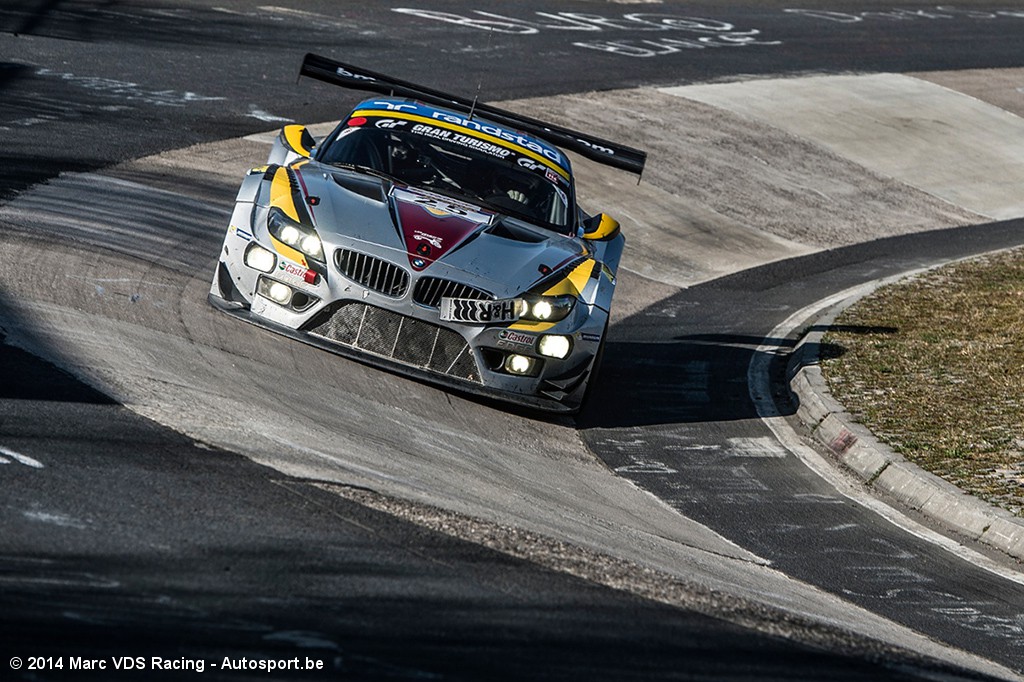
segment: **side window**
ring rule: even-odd
[[[331,143],[325,151],[321,160],[326,163],[347,163],[381,170],[385,170],[382,149],[383,140],[377,130],[370,128],[349,128],[341,132]]]

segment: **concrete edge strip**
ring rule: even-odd
[[[831,396],[820,368],[818,351],[822,337],[841,312],[882,286],[951,263],[980,257],[973,256],[903,273],[849,289],[798,312],[772,332],[772,338],[786,338],[800,328],[814,327],[802,335],[789,360],[787,378],[790,389],[800,400],[795,417],[835,459],[830,460],[814,452],[813,457],[821,460],[810,464],[811,454],[801,451],[793,452],[818,472],[821,463],[834,467],[837,461],[854,473],[866,486],[882,491],[947,528],[1002,552],[1015,559],[1024,560],[1024,521],[1009,512],[968,494],[943,479],[909,462],[875,437],[867,428],[861,425]],[[800,436],[772,405],[761,410],[768,392],[761,389],[755,399],[759,413],[777,435],[788,430],[780,439],[785,443],[799,443]],[[999,575],[1024,585],[1024,574],[997,567],[992,561],[946,537],[940,545]],[[883,515],[918,535],[935,542],[934,534],[890,507],[889,512]],[[756,377],[753,360],[751,370],[751,395],[755,398],[755,382],[767,384],[767,365],[755,370],[764,377]],[[876,499],[871,507],[888,506]],[[774,347],[765,345],[764,349],[770,352]]]

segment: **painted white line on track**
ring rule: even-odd
[[[840,494],[855,503],[874,512],[900,529],[948,552],[965,561],[1007,580],[1024,585],[1024,573],[1006,567],[948,537],[926,527],[868,493],[813,448],[805,443],[784,416],[780,414],[771,395],[769,371],[771,360],[779,348],[778,344],[772,343],[768,339],[783,339],[827,309],[848,299],[861,297],[885,284],[897,281],[932,268],[922,268],[895,276],[856,286],[812,304],[794,313],[770,332],[757,349],[748,367],[748,392],[759,416],[779,442]]]
[[[294,122],[294,119],[278,116],[265,111],[253,105],[250,109],[248,116],[264,122],[271,123],[279,122],[286,123]]]
[[[23,512],[23,516],[30,520],[55,525],[61,527],[83,530],[87,528],[89,524],[61,513],[56,513],[33,510]]]
[[[4,447],[0,445],[0,463],[7,464],[12,460],[29,467],[40,469],[44,468],[43,464],[37,460]]]

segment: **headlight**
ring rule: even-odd
[[[245,264],[250,267],[268,274],[273,271],[276,266],[276,256],[271,252],[255,242],[251,242],[245,251],[244,258]]]
[[[307,256],[319,262],[324,262],[324,256],[322,243],[315,230],[292,220],[280,209],[272,206],[268,215],[267,226],[271,234],[282,243],[298,250]]]
[[[556,322],[564,319],[570,314],[576,301],[575,297],[567,295],[559,296],[526,296],[521,299],[520,310],[520,319],[543,322]]]

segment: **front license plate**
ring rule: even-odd
[[[440,320],[445,321],[482,324],[514,322],[519,319],[517,299],[507,299],[488,301],[469,299],[442,298],[440,306]]]

